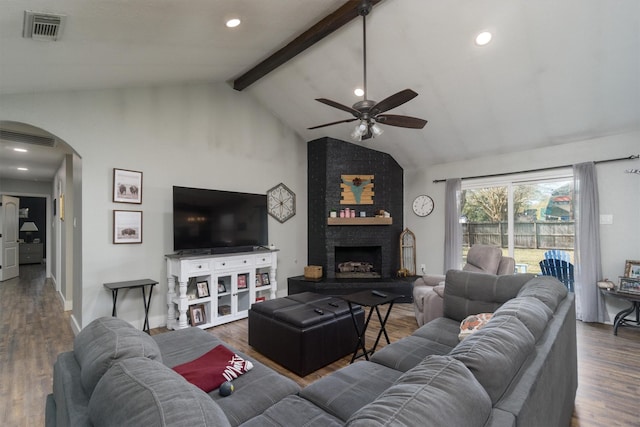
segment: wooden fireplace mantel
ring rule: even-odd
[[[393,224],[393,219],[390,217],[366,217],[344,218],[339,218],[327,217],[327,225],[389,225]]]

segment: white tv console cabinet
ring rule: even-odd
[[[172,329],[182,329],[193,325],[202,328],[206,328],[248,317],[249,309],[254,302],[276,298],[277,283],[276,279],[277,259],[277,250],[256,250],[249,252],[203,255],[166,255],[167,267],[168,289],[167,299],[168,311],[167,328]],[[189,319],[192,312],[195,319]]]

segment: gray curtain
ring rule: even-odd
[[[444,254],[444,273],[450,269],[460,269],[462,265],[462,228],[459,221],[460,215],[461,178],[446,179],[445,210],[445,231]]]
[[[599,199],[595,164],[591,162],[577,164],[573,166],[575,199],[574,198],[575,218],[575,274],[576,318],[586,322],[605,322],[608,318],[604,299],[596,285],[597,281],[602,279],[599,227]]]

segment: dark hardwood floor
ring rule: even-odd
[[[0,419],[8,426],[44,426],[45,397],[52,390],[52,368],[58,353],[73,349],[73,336],[69,322],[69,313],[63,312],[51,282],[44,279],[44,267],[39,265],[22,266],[20,279],[13,279],[0,283]],[[611,325],[577,323],[579,385],[571,427],[602,426],[640,426],[640,411],[638,404],[640,393],[640,328],[622,327],[617,337],[613,335]],[[242,320],[208,330],[234,347],[288,376],[303,386],[349,363],[349,356],[303,378],[299,377],[259,354],[247,345],[247,320]],[[410,334],[416,327],[412,306],[408,304],[397,304],[394,308],[387,327],[392,342]],[[375,333],[377,325],[372,320],[369,333]],[[152,330],[153,334],[162,333],[164,328]]]

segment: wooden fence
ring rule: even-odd
[[[575,225],[574,221],[552,222],[543,221],[539,222],[515,222],[514,227],[514,248],[553,249],[573,249],[575,236]],[[463,245],[468,246],[475,244],[487,244],[508,247],[507,222],[497,223],[463,223]]]

